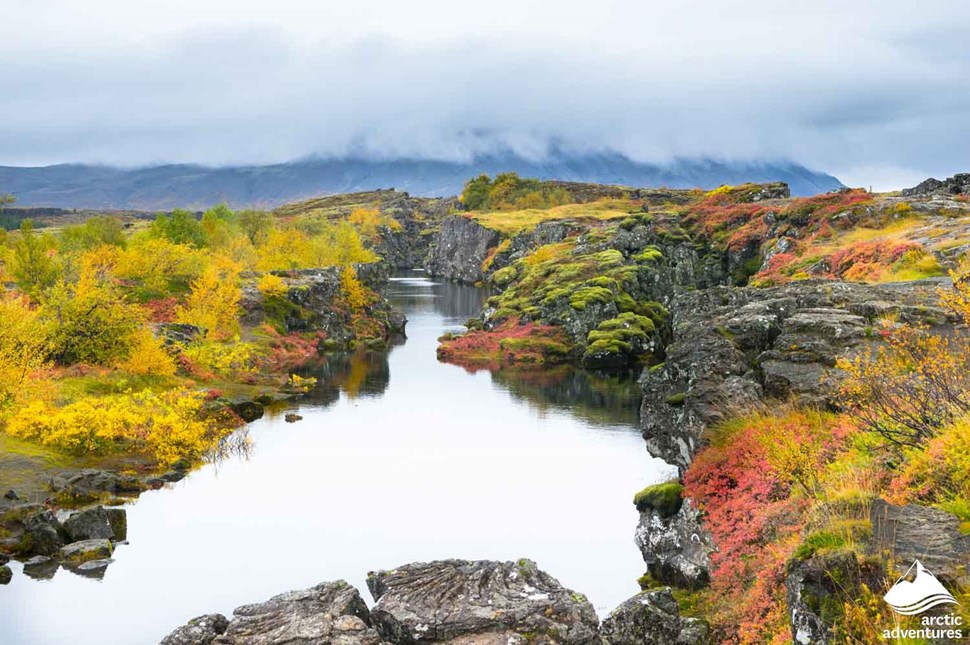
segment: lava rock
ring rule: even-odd
[[[287,413],[284,418],[287,423],[294,423],[303,419],[301,415],[293,413]]]
[[[6,585],[11,581],[12,577],[12,571],[9,566],[4,565],[0,565],[0,585]]]
[[[50,485],[53,492],[63,492],[76,495],[104,492],[113,493],[136,493],[143,492],[148,487],[136,477],[125,476],[109,471],[90,469],[86,469],[67,478],[51,478]]]
[[[224,634],[228,626],[229,622],[225,616],[216,613],[199,616],[190,620],[187,624],[178,628],[161,640],[161,645],[210,645],[219,635]]]
[[[310,589],[280,594],[263,603],[246,605],[237,608],[224,633],[215,639],[214,643],[241,645],[269,645],[283,642],[343,645],[380,645],[383,641],[370,625],[370,615],[366,605],[355,588],[343,581],[322,583]]]
[[[393,570],[369,573],[367,584],[377,602],[371,613],[376,630],[389,642],[405,644],[454,642],[502,645],[522,643],[547,644],[555,643],[585,645],[599,643],[597,615],[586,597],[562,587],[558,581],[539,569],[534,562],[524,559],[516,562],[450,560],[409,564]]]
[[[127,539],[127,521],[126,510],[122,508],[106,508],[105,512],[114,537],[113,539],[117,541],[123,541]]]
[[[50,510],[43,510],[27,517],[24,521],[23,554],[28,555],[39,555],[50,556],[56,554],[61,547],[67,542],[67,534],[63,527]]]
[[[64,521],[63,526],[69,537],[71,542],[98,539],[111,539],[116,538],[108,516],[103,506],[97,506],[92,508],[75,512]]]
[[[649,574],[655,579],[663,583],[690,589],[698,589],[707,585],[709,578],[710,556],[714,549],[712,536],[703,526],[700,513],[688,498],[674,515],[668,518],[652,509],[642,510],[635,534],[635,541],[641,552]]]
[[[871,505],[870,512],[873,542],[881,549],[892,553],[897,569],[905,570],[917,559],[938,578],[947,582],[964,584],[970,581],[966,576],[970,563],[970,537],[960,532],[960,520],[955,516],[939,509],[915,505],[897,506],[877,498]]]
[[[653,590],[642,592],[624,602],[605,619],[600,632],[604,645],[637,645],[648,643],[679,645],[707,645],[711,643],[710,628],[702,619],[681,617],[677,603],[669,588],[659,590]]]
[[[111,557],[113,551],[113,547],[110,541],[106,539],[91,539],[71,543],[62,547],[58,553],[59,557],[63,560],[71,562],[78,563],[90,560],[107,559]]]
[[[498,245],[501,238],[498,232],[486,228],[469,218],[458,216],[453,216],[443,219],[436,246],[432,249],[425,268],[433,276],[471,284],[483,279],[482,265],[490,250]]]

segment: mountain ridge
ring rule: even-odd
[[[466,163],[410,158],[379,160],[356,158],[330,159],[314,158],[269,165],[211,167],[189,164],[171,164],[129,169],[83,164],[63,164],[39,167],[0,166],[0,192],[13,193],[19,206],[132,209],[204,208],[223,201],[234,207],[269,207],[318,196],[393,187],[418,196],[444,196],[458,194],[466,180],[479,174],[512,171],[530,177],[642,187],[655,186],[710,189],[723,184],[776,181],[788,182],[793,195],[813,195],[843,187],[836,177],[790,162],[731,162],[706,159],[679,159],[663,165],[637,162],[616,153],[576,155],[557,154],[538,161],[511,154],[483,156]]]

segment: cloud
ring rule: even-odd
[[[502,147],[541,157],[551,143],[579,150],[615,150],[643,161],[698,156],[732,159],[790,159],[845,176],[849,182],[877,185],[970,169],[970,44],[962,35],[970,31],[970,17],[957,0],[925,2],[917,16],[908,2],[703,2],[627,2],[597,3],[497,0],[486,5],[424,0],[410,2],[319,3],[283,0],[272,3],[174,0],[166,2],[15,1],[0,33],[0,164],[36,164],[77,161],[130,165],[180,161],[214,164],[275,162],[311,155],[462,159]]]

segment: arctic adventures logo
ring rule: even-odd
[[[958,605],[957,601],[938,579],[921,564],[918,559],[911,566],[884,595],[884,599],[896,613],[905,616],[913,616],[921,614],[934,607],[947,604]],[[924,616],[920,619],[920,627],[905,629],[898,626],[891,630],[884,630],[882,636],[886,639],[962,639],[964,635],[962,627],[964,619],[956,614]],[[914,577],[909,578],[912,572]]]

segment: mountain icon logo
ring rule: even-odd
[[[903,615],[914,615],[922,613],[931,608],[941,604],[958,604],[955,599],[935,576],[923,567],[919,560],[915,560],[903,576],[899,578],[884,596],[884,600],[889,604],[896,613]],[[905,578],[915,569],[916,574],[911,581]]]

